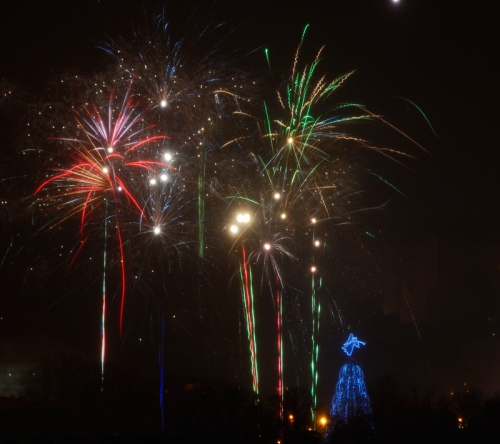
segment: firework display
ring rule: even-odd
[[[286,367],[289,355],[308,363],[300,381],[310,388],[312,422],[316,416],[319,375],[321,308],[332,305],[328,295],[328,253],[339,226],[351,224],[356,210],[357,182],[349,156],[353,150],[366,150],[394,159],[405,154],[393,149],[379,148],[356,134],[356,122],[384,120],[357,103],[335,102],[335,94],[353,73],[330,79],[319,71],[323,48],[309,61],[303,51],[305,28],[286,82],[269,94],[263,81],[220,55],[218,44],[203,52],[203,39],[172,41],[165,23],[160,20],[156,30],[146,34],[137,33],[131,42],[113,41],[103,47],[112,60],[106,69],[91,76],[63,75],[58,86],[61,102],[41,105],[45,111],[33,126],[32,151],[44,161],[43,176],[36,185],[31,213],[42,214],[41,234],[72,226],[77,239],[69,255],[69,268],[85,262],[88,254],[100,258],[92,272],[101,282],[101,390],[104,386],[110,319],[117,318],[119,336],[124,341],[138,300],[156,308],[156,340],[160,370],[160,404],[163,410],[167,317],[166,300],[175,300],[177,294],[193,294],[201,314],[208,301],[203,285],[210,286],[210,273],[225,266],[240,284],[241,300],[239,311],[246,330],[243,360],[250,363],[247,381],[259,401],[262,355],[271,353],[275,369],[264,377],[275,386],[283,420],[285,379],[299,379],[297,371]],[[273,331],[273,349],[270,353],[263,332]],[[40,142],[34,136],[41,128],[48,140]],[[272,315],[260,315],[264,308],[272,307]],[[272,65],[272,56],[266,51],[268,65]],[[233,280],[226,285],[235,293]]]

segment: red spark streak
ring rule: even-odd
[[[253,382],[254,390],[258,389],[257,388],[256,361],[255,346],[253,338],[254,338],[253,326],[252,317],[252,303],[250,295],[249,281],[246,256],[246,251],[242,242],[242,249],[243,265],[245,284],[245,294],[247,305],[247,322],[249,327],[250,345],[251,352],[252,356],[252,364]]]

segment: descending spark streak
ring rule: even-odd
[[[123,319],[125,300],[125,291],[126,287],[125,278],[125,261],[123,247],[122,236],[118,219],[116,221],[118,241],[119,248],[120,254],[119,259],[120,257],[121,279],[121,295],[120,312],[119,327],[120,337],[122,336],[123,328]]]
[[[105,218],[104,223],[104,242],[103,265],[102,290],[102,307],[101,330],[101,394],[104,389],[104,371],[105,359],[106,337],[105,323],[106,317],[106,279],[107,257],[107,221]]]
[[[243,302],[245,307],[247,330],[251,356],[251,362],[253,382],[253,389],[257,397],[259,393],[258,382],[257,354],[255,328],[254,312],[253,293],[252,288],[251,269],[247,262],[246,251],[244,246],[242,243],[242,262],[240,266],[240,277],[242,284],[242,290]]]
[[[160,370],[160,381],[159,388],[160,390],[159,397],[161,420],[162,433],[165,433],[165,419],[164,402],[165,380],[165,368],[164,351],[165,329],[165,315],[163,310],[161,313],[161,334],[159,344],[159,357],[158,355]]]
[[[317,289],[321,288],[322,282],[322,278],[319,279],[319,285],[316,284],[316,272],[311,272],[311,310],[312,328],[311,341],[312,345],[311,350],[311,395],[312,399],[311,414],[313,424],[315,424],[317,401],[318,373],[319,341],[320,313],[320,302],[317,293]],[[312,234],[313,246],[315,243],[315,233],[313,228]],[[314,263],[314,254],[313,256],[313,265]]]
[[[205,207],[204,192],[205,170],[205,166],[204,157],[201,167],[198,178],[198,227],[199,257],[203,258],[204,254],[204,239]]]
[[[278,388],[279,408],[279,412],[280,420],[283,420],[284,408],[283,378],[283,352],[282,329],[283,301],[282,294],[282,290],[278,282],[276,293],[277,321],[277,340],[278,368],[277,366],[278,374]]]

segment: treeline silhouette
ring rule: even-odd
[[[283,419],[279,415],[279,400],[274,396],[257,401],[252,393],[238,386],[211,380],[192,381],[167,378],[161,412],[158,379],[149,372],[137,373],[141,366],[119,362],[109,364],[109,376],[101,393],[100,374],[95,365],[75,358],[63,357],[57,362],[39,364],[34,374],[26,374],[22,397],[0,397],[0,436],[4,442],[17,443],[26,442],[49,443],[72,442],[91,443],[117,442],[220,443],[307,443],[500,443],[500,395],[486,396],[472,389],[441,396],[435,391],[422,392],[413,387],[401,388],[394,376],[386,375],[368,386],[373,414],[369,419],[359,414],[345,423],[311,424],[311,400],[308,391],[291,386],[285,391]],[[322,405],[322,411],[329,411],[329,405]]]

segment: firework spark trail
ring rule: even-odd
[[[158,354],[160,372],[159,395],[159,399],[161,418],[161,423],[162,433],[165,433],[165,418],[164,403],[165,381],[165,358],[164,354],[165,342],[165,314],[163,310],[162,310],[159,317],[160,321],[160,331],[159,352],[159,356]]]
[[[339,157],[351,147],[369,149],[393,159],[402,152],[375,146],[344,131],[346,124],[366,120],[378,120],[390,126],[387,121],[358,104],[346,103],[330,106],[329,99],[353,73],[347,73],[331,80],[317,74],[323,50],[319,50],[308,65],[301,62],[306,25],[293,61],[291,75],[283,90],[277,91],[277,102],[263,101],[262,116],[257,116],[248,75],[213,56],[219,48],[206,51],[189,48],[185,40],[173,42],[166,32],[167,26],[162,17],[158,23],[159,35],[138,35],[131,45],[112,42],[105,50],[114,57],[114,64],[95,78],[73,80],[79,102],[88,104],[73,113],[77,126],[55,139],[61,149],[52,169],[52,176],[42,181],[35,194],[57,212],[51,227],[79,214],[81,244],[73,259],[94,240],[89,232],[89,225],[105,227],[103,280],[102,371],[104,376],[105,339],[106,273],[114,263],[111,253],[116,251],[121,275],[120,336],[123,326],[128,262],[139,267],[151,264],[150,254],[154,252],[156,264],[179,263],[186,257],[196,256],[199,269],[210,260],[217,237],[209,235],[218,230],[225,198],[231,198],[230,209],[251,204],[252,220],[241,243],[242,255],[238,260],[250,353],[253,390],[258,394],[257,340],[255,318],[259,295],[254,299],[252,270],[261,277],[261,293],[268,293],[275,310],[278,364],[277,369],[281,419],[283,414],[284,319],[292,299],[287,297],[304,285],[304,264],[297,260],[304,252],[302,245],[315,240],[316,230],[333,233],[335,219],[343,221],[352,215],[341,204],[348,199],[349,180],[339,165]],[[324,278],[311,273],[311,292],[311,391],[315,409],[318,387],[319,332],[321,309],[319,290]],[[159,358],[162,388],[165,369],[164,358],[162,354]],[[116,235],[107,239],[111,219],[114,223]],[[161,345],[164,340],[164,314],[161,314]],[[193,49],[202,54],[198,59],[187,55]],[[248,123],[252,118],[256,124],[255,132]],[[312,218],[318,221],[317,228],[311,227]],[[269,55],[266,49],[266,59],[271,70]]]
[[[242,261],[240,265],[240,277],[242,284],[242,294],[246,315],[247,331],[251,356],[251,364],[253,383],[253,389],[258,398],[259,393],[258,382],[257,352],[256,345],[255,320],[253,294],[251,268],[248,264],[247,260],[245,247],[242,242]]]
[[[82,249],[88,237],[84,235],[85,228],[89,221],[100,217],[99,207],[105,202],[106,210],[105,219],[110,205],[116,221],[117,242],[119,247],[121,276],[120,335],[122,334],[126,284],[122,229],[119,220],[123,211],[119,208],[131,205],[138,211],[140,217],[144,217],[135,189],[134,181],[137,174],[155,175],[158,168],[170,170],[175,170],[172,165],[158,160],[154,157],[144,157],[144,147],[168,138],[164,135],[148,135],[154,125],[143,126],[141,122],[145,111],[140,109],[141,101],[134,98],[131,91],[132,81],[125,90],[122,105],[115,111],[112,92],[103,113],[95,105],[92,111],[85,107],[85,118],[75,111],[77,131],[85,136],[84,141],[74,137],[52,138],[67,146],[71,151],[69,160],[73,163],[65,167],[61,161],[54,175],[40,184],[34,194],[40,194],[44,189],[47,193],[46,200],[56,205],[67,209],[66,213],[59,214],[54,226],[63,222],[75,214],[80,213],[80,236],[85,238],[80,247]]]
[[[301,286],[292,283],[288,272],[301,264],[295,261],[300,245],[312,231],[313,241],[315,234],[310,221],[314,220],[325,231],[333,230],[332,218],[349,219],[354,213],[342,208],[342,201],[351,200],[343,176],[345,172],[339,169],[336,152],[348,147],[369,149],[393,159],[399,151],[376,147],[361,139],[343,132],[344,125],[354,121],[375,120],[385,121],[357,104],[351,103],[330,106],[326,114],[320,114],[319,107],[328,106],[328,101],[332,94],[339,89],[352,73],[339,76],[331,81],[316,74],[323,48],[318,53],[310,65],[301,65],[301,50],[306,27],[293,62],[292,74],[283,92],[277,94],[279,107],[277,111],[267,102],[263,103],[263,123],[258,126],[266,129],[262,137],[264,147],[252,157],[257,160],[258,172],[232,201],[238,206],[244,201],[256,204],[251,230],[255,236],[248,243],[248,262],[253,266],[258,264],[262,271],[262,276],[274,297],[276,317],[278,368],[278,393],[280,400],[280,414],[282,414],[283,386],[283,313],[287,308],[286,289]],[[323,278],[317,278],[313,271],[311,287],[311,393],[313,400],[312,416],[314,420],[318,383],[319,331],[321,307],[317,291],[323,284]],[[251,350],[254,339],[249,338]],[[354,110],[359,114],[348,114]]]
[[[108,221],[106,218],[104,221],[104,241],[103,264],[102,287],[102,306],[101,329],[101,394],[104,390],[104,371],[105,361],[106,339],[106,280],[107,258],[107,227]]]
[[[322,286],[322,277],[320,277],[318,283],[316,283],[316,277],[317,269],[315,265],[315,258],[313,253],[311,273],[311,317],[312,321],[311,348],[311,395],[312,399],[311,414],[313,424],[315,424],[316,415],[317,399],[318,378],[319,338],[321,307],[320,301],[317,292]],[[319,246],[319,242],[315,238],[315,231],[313,228],[312,233],[313,248]]]
[[[432,372],[425,348],[422,336],[415,318],[413,310],[410,304],[410,295],[407,290],[405,285],[404,289],[404,293],[405,301],[409,310],[410,314],[419,338],[422,349],[426,362],[430,376],[432,377]]]
[[[277,391],[279,400],[279,412],[280,420],[283,420],[284,406],[283,378],[283,343],[282,334],[283,328],[282,323],[283,307],[283,303],[282,290],[279,286],[276,290],[276,305],[277,309],[276,311],[277,333],[277,344],[278,364],[277,368],[278,376],[278,387]]]

